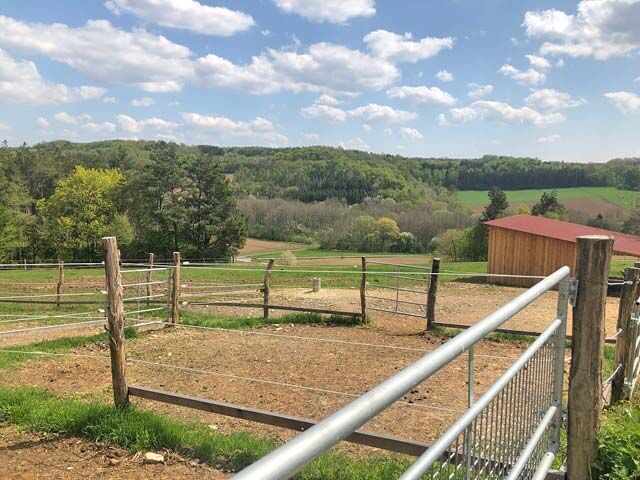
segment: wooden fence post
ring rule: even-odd
[[[104,237],[103,241],[105,258],[104,262],[107,292],[107,315],[111,366],[114,400],[116,407],[126,407],[129,403],[126,379],[125,346],[124,326],[125,322],[124,312],[122,278],[121,277],[119,252],[117,246],[117,241],[115,237]]]
[[[636,261],[634,264],[635,269],[636,268],[640,268],[640,261]]]
[[[616,338],[616,347],[615,364],[616,368],[621,367],[613,378],[611,392],[611,403],[615,403],[621,400],[628,400],[628,392],[625,392],[624,377],[625,379],[625,370],[632,355],[634,350],[633,339],[630,334],[631,318],[635,304],[640,294],[640,268],[626,268],[624,278],[625,283],[620,301],[617,328],[618,334]]]
[[[173,272],[172,277],[171,308],[171,324],[178,324],[180,321],[179,303],[180,299],[180,275],[181,257],[180,252],[173,252]]]
[[[573,309],[572,342],[572,357],[569,380],[567,472],[569,480],[583,480],[591,478],[590,467],[595,459],[597,451],[597,436],[600,425],[600,415],[602,408],[602,369],[605,334],[604,323],[608,280],[614,240],[609,236],[578,236],[577,265],[577,298]]]
[[[270,259],[264,274],[263,285],[264,304],[263,313],[263,318],[268,320],[269,316],[269,308],[270,284],[271,272],[275,263],[275,259]]]
[[[366,294],[367,272],[367,264],[366,257],[361,257],[362,271],[361,281],[360,286],[360,298],[361,308],[362,322],[364,323],[366,320]]]
[[[148,262],[149,266],[149,270],[146,277],[146,298],[147,296],[146,303],[149,307],[153,289],[151,284],[152,278],[152,274],[154,263],[154,253],[149,253],[149,260]]]
[[[56,304],[59,308],[61,300],[61,296],[63,292],[64,276],[64,261],[59,259],[58,266],[58,274],[59,272],[58,280],[56,288]]]
[[[435,315],[435,309],[438,285],[439,285],[440,259],[438,258],[433,258],[432,262],[432,266],[428,293],[426,309],[427,324],[426,329],[431,331],[434,327],[434,324],[436,320]]]

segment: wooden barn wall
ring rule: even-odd
[[[545,276],[567,264],[574,272],[576,261],[576,243],[491,226],[489,232],[488,273],[518,275],[528,275]],[[530,286],[536,283],[536,279],[528,279],[489,277],[488,282],[496,284],[515,286]]]

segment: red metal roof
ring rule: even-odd
[[[538,216],[526,215],[518,215],[502,218],[484,223],[487,225],[562,240],[576,243],[576,237],[587,235],[606,235],[614,238],[614,252],[620,254],[640,257],[640,237],[607,230]]]

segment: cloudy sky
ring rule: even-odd
[[[61,139],[84,141],[117,138],[165,139],[192,144],[294,146],[320,144],[407,155],[471,157],[487,153],[536,156],[547,160],[601,161],[620,156],[640,156],[640,0],[520,0],[78,0],[20,0],[0,3],[0,136],[15,144]]]

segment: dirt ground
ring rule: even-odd
[[[145,465],[141,455],[132,455],[128,452],[112,446],[90,443],[82,440],[55,435],[49,435],[21,432],[14,427],[0,424],[0,455],[2,462],[0,478],[10,480],[32,480],[36,479],[59,480],[128,480],[133,478],[140,480],[208,479],[221,480],[230,476],[193,461],[181,458],[171,452],[162,452],[165,458],[165,464]]]
[[[245,245],[240,251],[240,255],[245,255],[274,252],[281,252],[287,250],[293,250],[297,248],[303,248],[307,245],[288,242],[284,242],[261,240],[248,238]]]

